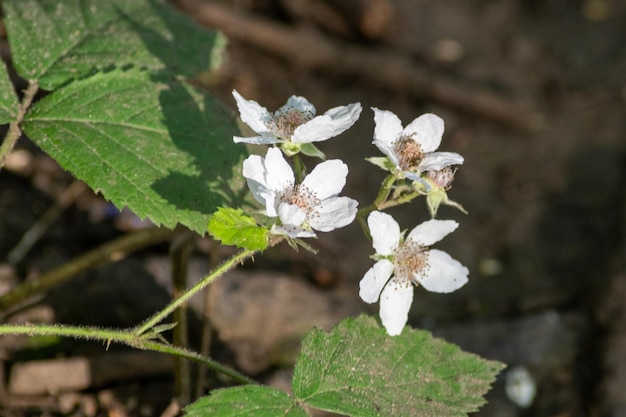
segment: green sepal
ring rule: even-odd
[[[301,149],[301,144],[290,142],[284,141],[286,142],[281,142],[279,146],[285,155],[291,157],[299,153]]]
[[[456,208],[465,214],[468,214],[466,210],[458,203],[448,199],[447,195],[446,190],[440,187],[433,187],[430,192],[426,195],[426,201],[430,215],[434,219],[441,204],[451,206]]]
[[[370,158],[365,158],[366,161],[371,163],[386,171],[392,172],[392,173],[396,171],[396,167],[391,160],[387,157],[368,157]]]
[[[312,143],[303,143],[300,147],[300,151],[305,155],[318,158],[322,160],[325,160],[326,158],[325,154],[320,150]]]

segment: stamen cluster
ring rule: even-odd
[[[313,119],[314,113],[309,110],[300,110],[293,108],[283,108],[275,111],[271,118],[267,123],[267,128],[279,138],[284,138],[289,141],[298,127]]]

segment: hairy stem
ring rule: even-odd
[[[26,325],[0,325],[0,335],[14,334],[12,335],[45,336],[49,335],[96,341],[100,341],[107,344],[112,343],[120,343],[138,349],[160,352],[195,361],[216,371],[224,374],[236,381],[243,384],[257,384],[255,381],[233,369],[192,351],[136,335],[129,330],[120,330],[91,327],[66,326],[58,325],[38,325],[28,324]]]
[[[174,300],[163,309],[158,312],[136,329],[134,332],[137,336],[141,335],[163,320],[180,306],[190,299],[196,294],[222,275],[246,259],[253,256],[257,251],[255,250],[243,249],[227,260],[191,288]]]

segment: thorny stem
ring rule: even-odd
[[[163,320],[175,310],[208,285],[241,262],[248,258],[253,256],[257,251],[255,250],[243,249],[227,260],[188,290],[150,318],[132,332],[137,336],[140,336]]]
[[[12,334],[33,336],[37,335],[44,336],[57,336],[99,341],[107,345],[113,342],[123,344],[138,349],[160,352],[192,360],[226,375],[238,382],[244,384],[257,384],[257,382],[233,369],[211,359],[189,350],[152,340],[148,337],[137,335],[129,330],[117,330],[92,327],[65,326],[59,325],[41,325],[28,324],[24,325],[0,325],[0,335]]]
[[[11,151],[17,142],[22,133],[19,125],[22,121],[35,96],[38,91],[39,87],[37,83],[32,80],[26,90],[24,90],[24,95],[18,109],[18,113],[16,119],[10,123],[9,129],[5,138],[0,147],[0,171],[4,165],[7,156]]]

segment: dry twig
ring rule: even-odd
[[[320,69],[328,72],[346,76],[356,76],[391,91],[429,98],[462,111],[493,120],[523,131],[534,131],[538,128],[536,115],[532,115],[513,100],[498,95],[488,90],[463,85],[433,73],[429,69],[414,63],[405,55],[391,51],[367,48],[353,44],[332,40],[319,33],[307,28],[295,28],[263,18],[239,13],[225,6],[214,3],[195,0],[176,0],[177,4],[201,24],[221,30],[228,36],[285,58],[299,67],[309,69]]]

